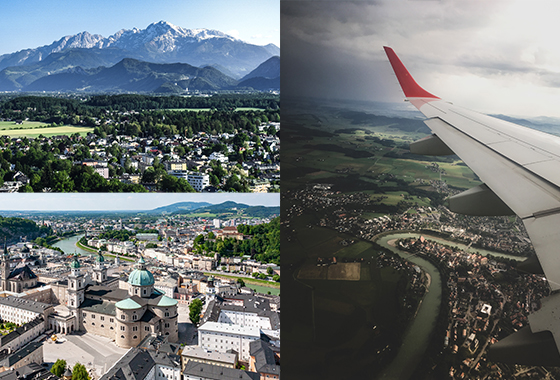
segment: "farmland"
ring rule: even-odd
[[[290,178],[290,183],[285,185],[298,188],[305,183],[333,183],[337,190],[344,191],[351,185],[352,189],[373,195],[383,193],[387,196],[383,202],[390,205],[396,204],[402,195],[412,196],[420,205],[427,204],[427,198],[413,190],[435,191],[434,182],[441,182],[456,189],[468,189],[480,183],[474,174],[455,156],[442,158],[424,157],[411,154],[408,149],[408,144],[428,135],[429,131],[422,121],[395,117],[384,117],[372,115],[365,112],[350,112],[332,107],[322,107],[315,113],[303,112],[297,115],[297,110],[287,117],[285,129],[289,143],[283,151],[282,175]]]
[[[66,125],[54,127],[48,125],[44,123],[31,121],[25,121],[21,124],[17,124],[12,121],[8,122],[4,121],[0,123],[0,135],[4,135],[12,137],[24,137],[35,138],[41,135],[47,137],[62,135],[72,135],[77,133],[84,137],[88,132],[93,132],[93,128],[85,127],[79,127],[70,125]]]

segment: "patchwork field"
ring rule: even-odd
[[[291,114],[283,118],[283,139],[286,143],[283,148],[282,175],[289,180],[283,182],[284,189],[301,188],[302,184],[311,183],[333,183],[336,189],[345,192],[351,187],[356,191],[374,194],[384,193],[385,187],[390,193],[384,204],[394,205],[402,199],[391,188],[400,187],[402,194],[412,196],[412,201],[422,206],[429,205],[426,197],[418,197],[406,190],[409,187],[430,190],[430,181],[443,181],[450,186],[460,189],[467,189],[480,184],[474,173],[455,156],[441,158],[413,155],[408,151],[408,144],[426,136],[430,133],[422,121],[410,119],[380,117],[363,112],[345,112],[343,108],[327,107],[317,107],[316,113],[309,113],[310,107],[302,106],[302,112],[298,113],[298,106],[290,107]],[[432,163],[436,163],[437,167],[432,169]],[[402,181],[408,184],[404,187]],[[384,175],[393,177],[380,177]],[[351,186],[345,183],[351,182]]]

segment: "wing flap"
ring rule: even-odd
[[[523,218],[530,217],[536,212],[560,207],[560,194],[555,187],[513,161],[506,159],[501,155],[442,120],[437,118],[425,121],[429,128],[474,171],[487,186],[496,194],[519,216]]]
[[[558,260],[558,253],[560,245],[560,235],[557,228],[560,226],[560,214],[556,213],[554,214],[541,216],[537,217],[529,218],[523,220],[525,227],[530,237],[542,268],[552,290],[556,290],[560,289],[560,260]],[[560,338],[560,330],[557,337]],[[560,329],[560,324],[557,325]]]

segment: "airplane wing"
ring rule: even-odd
[[[536,252],[540,266],[553,292],[551,296],[542,300],[542,308],[529,316],[529,327],[504,339],[492,347],[489,354],[494,360],[525,364],[560,365],[560,257],[559,253],[560,245],[560,137],[551,135],[461,108],[443,100],[420,87],[391,48],[384,48],[407,100],[428,118],[425,122],[434,135],[410,144],[412,153],[434,155],[457,154],[479,177],[484,184],[449,198],[449,207],[452,211],[473,215],[517,215],[522,219]]]

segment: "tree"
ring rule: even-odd
[[[158,184],[158,189],[165,192],[195,192],[191,185],[186,180],[182,178],[178,178],[172,175],[167,174],[163,174],[161,180]]]
[[[245,287],[245,283],[243,279],[242,278],[238,278],[237,281],[237,282],[240,286],[241,287]]]
[[[267,273],[268,275],[272,275],[273,274],[273,270],[272,267],[268,266],[270,267],[267,267]]]
[[[200,320],[200,316],[202,309],[203,304],[201,300],[197,298],[192,301],[189,306],[189,317],[191,321],[194,325],[198,324]]]
[[[90,380],[90,378],[86,369],[85,366],[79,363],[76,363],[73,368],[72,373],[72,379],[75,380]]]
[[[62,377],[66,368],[66,361],[61,359],[57,359],[57,360],[53,365],[51,368],[50,372],[59,377]]]

